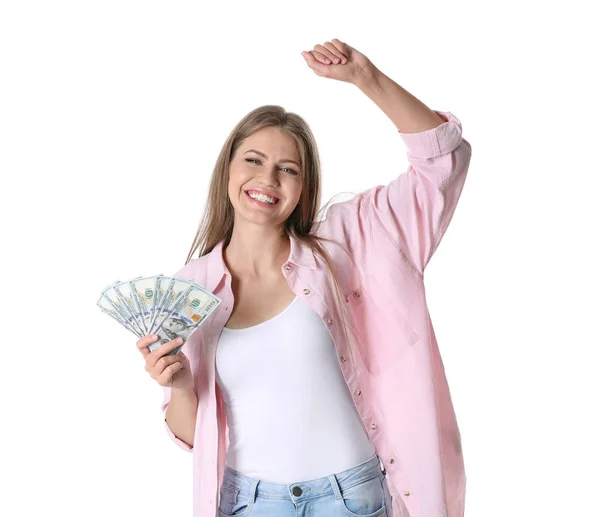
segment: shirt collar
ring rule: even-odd
[[[207,282],[207,288],[211,293],[215,290],[225,275],[231,276],[223,258],[223,254],[224,240],[222,240],[208,253],[207,264],[208,269]],[[305,245],[290,235],[290,253],[287,262],[292,263],[297,266],[313,270],[317,269],[317,265],[314,253],[311,248]]]

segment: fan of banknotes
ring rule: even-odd
[[[166,355],[176,355],[190,336],[223,301],[192,280],[161,275],[146,277],[139,277],[125,282],[117,281],[103,290],[97,304],[102,311],[120,323],[139,338],[151,334],[156,334],[160,337],[148,347],[151,352],[162,344],[179,337],[183,337],[184,343],[171,351]]]

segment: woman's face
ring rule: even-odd
[[[261,225],[282,226],[298,204],[302,190],[302,171],[300,167],[301,161],[294,138],[275,127],[268,127],[260,130],[246,138],[237,150],[230,164],[230,174],[228,188],[229,197],[235,211],[236,220],[240,217],[248,221]],[[260,189],[268,191],[278,198],[276,205],[262,206],[253,202],[245,191],[249,189]]]

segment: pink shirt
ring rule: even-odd
[[[411,517],[463,517],[466,481],[460,434],[441,357],[426,303],[423,272],[448,227],[462,191],[471,157],[471,146],[462,136],[462,124],[452,113],[435,111],[446,121],[436,128],[417,133],[399,133],[407,147],[408,169],[385,186],[379,184],[347,201],[331,205],[317,233],[340,242],[349,252],[353,261],[337,246],[326,243],[326,248],[334,260],[344,296],[343,302],[358,329],[357,337],[346,340],[335,304],[335,293],[328,280],[327,268],[311,250],[292,238],[290,256],[281,269],[291,288],[321,319],[335,343],[343,376],[371,440],[387,471],[394,515],[400,517],[409,512]],[[165,422],[167,432],[177,445],[193,453],[193,515],[197,517],[218,516],[218,499],[229,441],[224,404],[215,377],[216,346],[234,303],[230,274],[223,260],[221,241],[208,255],[193,259],[173,276],[192,279],[222,299],[222,303],[184,345],[182,350],[190,360],[199,401],[193,448],[177,438]],[[170,388],[164,388],[163,412],[170,400]]]

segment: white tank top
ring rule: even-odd
[[[335,346],[325,325],[314,311],[296,297],[281,313],[263,323],[243,329],[224,329],[219,339],[216,355],[216,378],[224,399],[230,442],[226,457],[227,465],[242,474],[265,481],[284,484],[319,478],[349,469],[372,458],[375,451],[352,399],[339,365]]]

